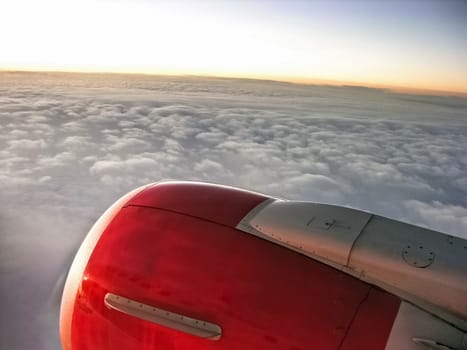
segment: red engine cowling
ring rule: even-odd
[[[191,350],[218,349],[226,350],[271,349],[303,350],[384,349],[400,304],[399,298],[380,290],[342,272],[286,248],[236,229],[236,225],[254,208],[269,197],[231,187],[189,182],[166,182],[140,188],[123,197],[104,214],[91,230],[78,252],[67,279],[61,309],[61,336],[64,349],[82,350],[86,349]]]

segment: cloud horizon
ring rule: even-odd
[[[58,282],[71,261],[74,251],[94,221],[119,197],[133,188],[163,179],[198,180],[235,186],[290,199],[311,201],[351,207],[467,238],[467,98],[448,96],[431,96],[397,93],[379,89],[362,89],[351,87],[309,86],[266,81],[211,78],[22,73],[0,73],[0,191],[2,202],[0,219],[2,288],[1,345],[6,348],[29,349],[59,349],[57,309],[61,291]]]

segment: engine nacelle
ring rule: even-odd
[[[286,246],[247,231],[242,225],[274,199],[264,195],[230,187],[192,182],[165,182],[139,188],[123,197],[104,213],[88,234],[77,254],[70,270],[63,295],[60,322],[61,339],[64,349],[82,350],[87,349],[189,350],[310,349],[320,350],[345,349],[388,349],[401,309],[401,298],[339,269]],[[394,343],[393,347],[408,343],[418,346],[410,334],[404,343]],[[423,311],[409,308],[408,313],[432,317]],[[421,341],[432,341],[421,337]]]

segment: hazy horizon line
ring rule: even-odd
[[[422,88],[381,84],[374,84],[362,82],[348,81],[343,81],[328,79],[292,77],[277,77],[255,76],[233,75],[202,74],[192,73],[176,73],[172,72],[168,73],[132,71],[90,70],[43,69],[13,68],[4,68],[0,67],[0,73],[41,73],[86,74],[90,75],[94,74],[109,75],[132,75],[170,77],[185,77],[202,78],[225,79],[250,80],[268,82],[285,83],[306,86],[326,86],[348,88],[356,88],[382,90],[399,93],[407,93],[425,95],[442,96],[467,97],[467,91],[440,90],[428,88]]]

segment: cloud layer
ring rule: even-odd
[[[7,306],[2,314],[1,348],[30,349],[58,349],[56,305],[61,291],[52,292],[59,275],[71,260],[73,252],[92,223],[119,196],[137,186],[163,179],[187,179],[208,181],[243,187],[287,198],[350,206],[456,235],[467,237],[467,98],[397,94],[382,90],[345,87],[307,86],[250,80],[213,79],[189,77],[149,77],[139,76],[0,73],[0,120],[1,272],[3,281],[1,295]]]

